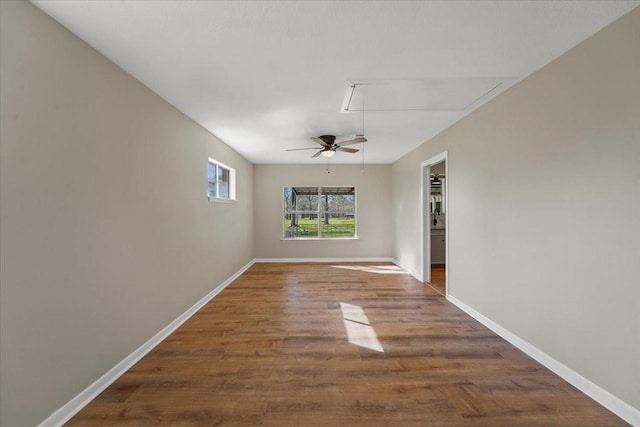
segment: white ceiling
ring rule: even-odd
[[[533,72],[640,4],[640,1],[465,1],[395,2],[368,1],[338,2],[252,1],[56,1],[34,0],[33,3],[198,123],[255,163],[308,163],[327,162],[322,156],[311,160],[312,151],[285,152],[286,148],[315,147],[309,137],[324,134],[340,135],[361,132],[362,112],[340,112],[351,81],[424,79],[429,82],[441,80],[450,85],[458,81],[504,81],[501,85],[465,109],[393,111],[365,111],[366,163],[390,163],[414,149],[508,87]],[[330,160],[334,163],[361,163],[361,154],[339,153]],[[463,85],[453,95],[455,99],[471,99]]]

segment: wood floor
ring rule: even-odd
[[[183,426],[554,426],[616,426],[627,424],[449,303],[433,289],[398,271],[391,265],[369,264],[256,264],[69,421],[68,425]],[[375,351],[376,340],[382,348]]]
[[[431,281],[428,283],[442,295],[446,295],[446,267],[431,267]]]

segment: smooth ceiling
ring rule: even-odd
[[[349,2],[123,1],[37,1],[33,3],[252,162],[257,163],[320,163],[328,161],[322,157],[311,159],[312,151],[285,152],[286,148],[314,147],[309,137],[324,134],[342,135],[361,132],[362,114],[340,112],[349,82],[365,80],[441,79],[454,80],[514,78],[463,110],[366,111],[365,115],[366,163],[391,163],[452,124],[494,96],[547,63],[640,4],[636,1],[517,1]],[[338,153],[330,161],[334,163],[360,163],[360,154]],[[461,88],[451,96],[463,98],[468,95]]]

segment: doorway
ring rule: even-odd
[[[448,242],[449,224],[447,219],[448,213],[448,176],[447,151],[424,161],[421,165],[421,189],[422,201],[421,208],[422,230],[422,273],[423,281],[445,297],[448,293]]]

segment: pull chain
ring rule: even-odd
[[[365,171],[364,154],[365,146],[363,142],[362,149],[362,174],[366,173],[365,172]]]
[[[363,138],[365,135],[365,130],[364,111],[364,106],[365,108],[364,101],[364,96],[363,94],[362,101],[362,132]],[[362,144],[362,174],[366,173],[365,172],[365,146],[363,142]]]

